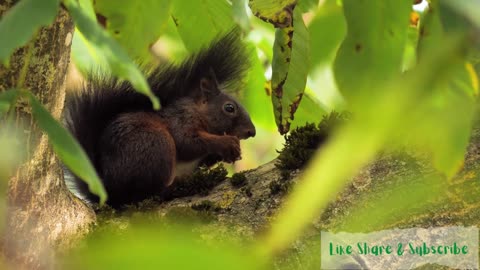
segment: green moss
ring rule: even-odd
[[[209,200],[203,200],[203,201],[197,204],[194,204],[190,207],[194,210],[199,211],[217,211],[221,209],[221,208],[215,205],[215,203]]]
[[[278,162],[275,164],[277,168],[288,171],[302,168],[307,163],[318,148],[326,142],[334,128],[345,121],[348,117],[348,115],[344,113],[341,114],[333,112],[328,115],[323,117],[322,121],[318,125],[312,124],[306,124],[305,126],[297,128],[286,135],[284,148],[279,153]],[[282,175],[282,177],[286,177],[289,175]]]
[[[243,187],[242,186],[241,190],[246,196],[250,197],[254,194],[252,194],[252,189],[250,185],[248,185]]]
[[[230,181],[232,185],[233,186],[238,188],[243,186],[246,184],[247,180],[245,174],[242,172],[238,173],[233,174],[230,180]]]
[[[180,197],[191,196],[197,194],[205,196],[217,185],[225,180],[227,176],[227,171],[221,163],[220,165],[214,168],[210,169],[205,167],[201,167],[194,171],[192,175],[184,177],[183,179],[178,179],[178,181],[175,181],[167,195],[167,199],[171,199]]]
[[[163,217],[162,221],[168,224],[189,224],[193,226],[201,224],[209,223],[215,220],[215,216],[209,211],[200,211],[191,207],[170,207]]]
[[[292,182],[283,180],[274,180],[276,181],[272,181],[269,186],[270,192],[273,196],[274,195],[281,193],[285,193],[289,191],[292,184]]]

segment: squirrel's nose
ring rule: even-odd
[[[254,128],[252,129],[247,130],[247,138],[250,137],[255,137],[256,133],[256,131]]]

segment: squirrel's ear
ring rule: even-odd
[[[200,80],[200,88],[204,96],[214,95],[218,95],[220,92],[219,86],[215,74],[213,70],[210,70],[208,76],[204,77]]]

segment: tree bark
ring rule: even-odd
[[[61,165],[48,142],[47,136],[41,132],[32,118],[30,106],[20,99],[16,106],[17,119],[16,128],[21,130],[27,136],[25,162],[9,182],[7,209],[7,222],[3,237],[4,251],[8,259],[17,269],[20,265],[28,269],[47,268],[52,266],[54,255],[53,249],[70,246],[73,240],[81,238],[90,229],[89,225],[96,220],[93,211],[76,198],[67,190],[63,177]],[[23,88],[29,89],[58,120],[61,116],[64,104],[66,71],[69,63],[71,43],[74,31],[74,26],[67,12],[62,9],[51,26],[42,28],[30,44],[17,50],[11,58],[9,68],[0,67],[0,92],[17,86],[19,76],[24,65],[29,65]],[[0,5],[0,16],[14,5],[16,1],[1,0]]]

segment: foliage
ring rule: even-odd
[[[304,126],[291,131],[285,138],[285,144],[283,148],[279,153],[278,159],[275,165],[282,170],[293,170],[303,168],[321,145],[325,143],[332,134],[335,128],[345,122],[348,117],[346,113],[340,114],[333,112],[328,115],[323,117],[322,121],[318,125],[312,124],[307,124]]]
[[[235,187],[240,187],[244,186],[247,182],[247,181],[246,177],[244,173],[234,173],[230,179],[231,184]]]
[[[220,165],[214,168],[210,169],[206,167],[201,167],[195,170],[192,175],[188,175],[184,177],[180,180],[174,182],[174,183],[166,195],[166,199],[171,199],[179,197],[189,196],[197,194],[203,195],[207,195],[210,190],[217,185],[225,180],[227,176],[227,172],[221,163]]]
[[[4,37],[0,47],[0,62],[8,65],[10,56],[14,51],[15,49],[28,43],[30,39],[38,30],[42,26],[47,26],[52,23],[58,11],[60,0],[48,0],[40,2],[33,0],[24,0],[16,5],[6,14],[2,18],[0,25],[0,36]],[[28,19],[25,19],[25,14],[29,14]]]
[[[238,95],[256,123],[266,130],[277,129],[282,135],[308,122],[317,123],[329,110],[347,108],[353,116],[331,131],[331,124],[339,115],[333,114],[323,119],[319,126],[311,124],[296,129],[286,136],[286,145],[280,156],[278,166],[283,169],[306,168],[298,182],[293,186],[284,206],[272,222],[270,230],[256,241],[251,248],[212,249],[180,229],[175,231],[153,228],[128,230],[123,238],[98,235],[92,238],[91,250],[79,250],[75,262],[87,268],[140,266],[135,258],[142,255],[144,266],[189,267],[236,267],[240,269],[261,268],[267,265],[261,258],[268,261],[279,251],[287,248],[361,168],[368,164],[383,150],[402,146],[426,156],[438,171],[435,179],[418,179],[413,183],[398,187],[386,186],[382,193],[387,194],[394,188],[418,204],[445,194],[442,188],[429,189],[430,183],[438,184],[455,176],[462,166],[476,108],[479,90],[478,75],[480,48],[478,34],[480,27],[478,1],[430,0],[425,11],[414,11],[411,0],[329,0],[321,2],[306,0],[291,1],[251,0],[233,0],[184,1],[180,0],[158,1],[161,10],[149,6],[151,1],[123,1],[114,5],[107,1],[63,0],[77,27],[72,57],[83,72],[93,62],[114,75],[127,80],[139,91],[150,96],[154,107],[159,104],[132,58],[142,64],[150,64],[156,60],[150,54],[152,42],[160,37],[162,42],[174,44],[167,55],[184,55],[205,46],[211,39],[238,24],[243,28],[253,61],[246,89]],[[11,114],[13,105],[22,97],[30,102],[36,121],[46,133],[62,161],[89,182],[93,192],[102,196],[101,184],[84,154],[68,133],[45,110],[20,82],[19,90],[11,90],[0,93],[0,117]],[[0,21],[0,32],[3,40],[0,47],[0,61],[7,62],[14,49],[33,39],[38,28],[51,22],[61,3],[54,1],[40,1],[21,0]],[[227,173],[223,166],[210,171],[201,168],[190,180],[173,188],[172,197],[206,193],[218,183],[225,180]],[[344,221],[343,228],[363,229],[368,224],[360,223],[372,214],[380,217],[375,226],[398,217],[390,215],[385,208],[364,212],[361,204],[354,213],[356,218]],[[385,205],[402,205],[402,195],[379,197]],[[291,188],[278,180],[270,187],[273,193]],[[265,132],[262,142],[251,148],[255,151],[272,140],[272,135]],[[209,202],[194,206],[199,210],[216,209]],[[238,174],[231,180],[234,185],[245,183]],[[338,103],[328,100],[344,100],[345,104],[338,108]],[[251,193],[248,185],[241,188],[242,192]],[[34,16],[24,16],[32,8]],[[25,49],[33,49],[32,42]],[[366,205],[372,198],[365,198]]]

